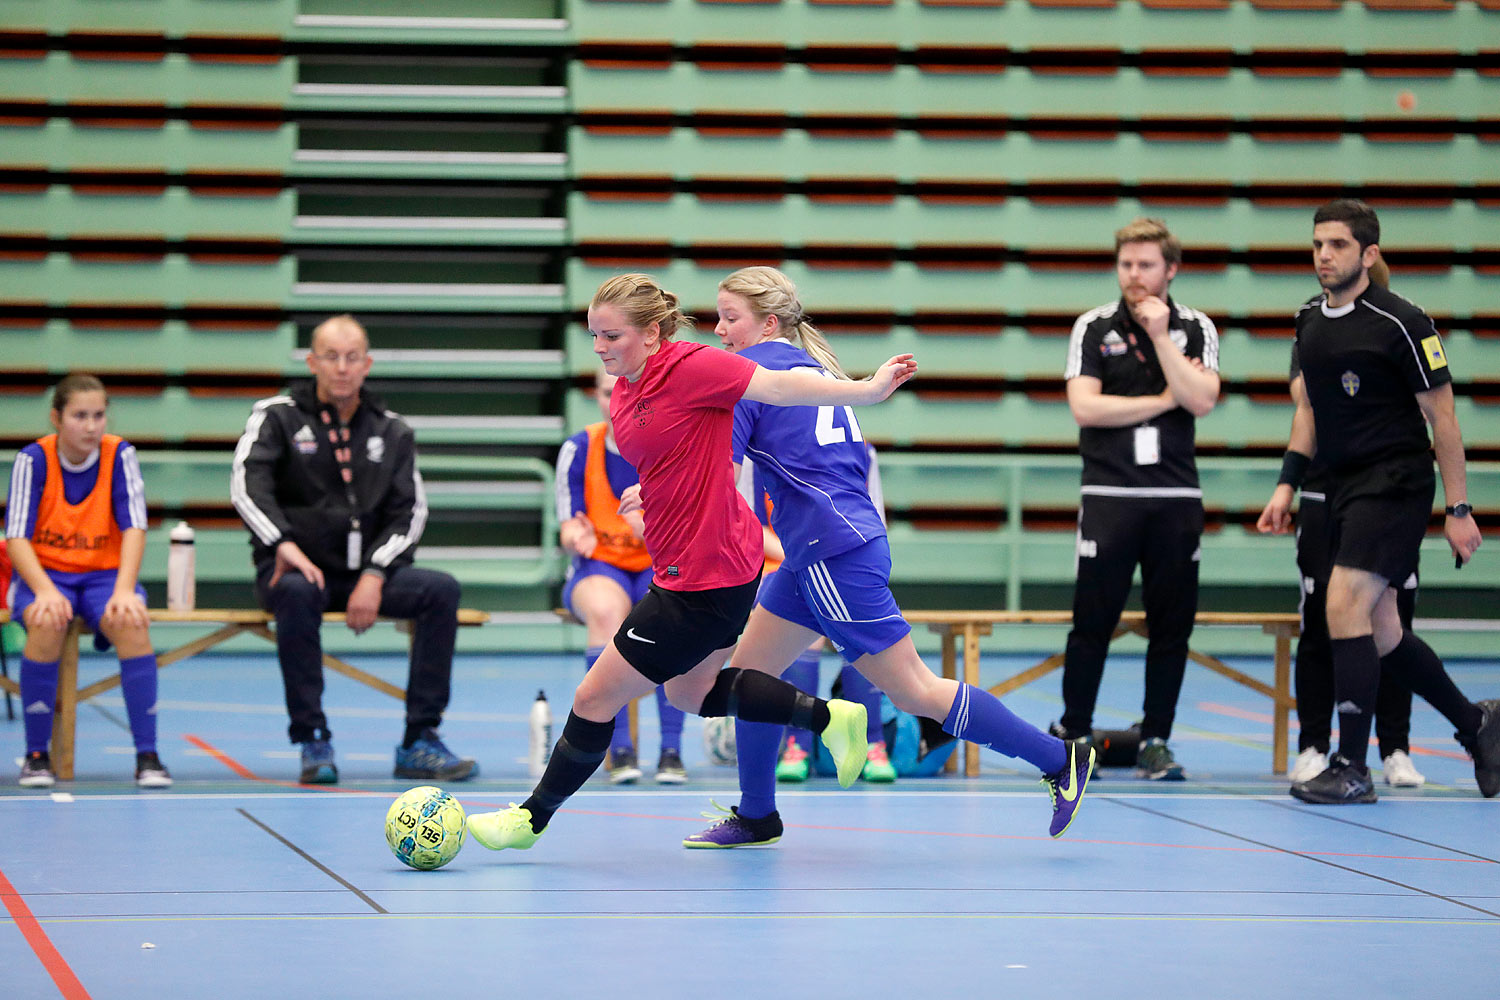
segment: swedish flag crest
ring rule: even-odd
[[[1421,344],[1429,366],[1429,370],[1434,371],[1447,366],[1447,360],[1440,339],[1436,334],[1422,340]]]
[[[1352,397],[1356,395],[1360,387],[1360,380],[1358,375],[1351,370],[1346,370],[1341,377],[1340,382],[1342,387],[1348,396]]]

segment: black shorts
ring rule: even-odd
[[[699,591],[673,591],[651,584],[647,593],[633,608],[614,637],[615,647],[630,665],[657,685],[686,673],[716,651],[733,646],[739,639],[754,605],[761,578],[757,578],[739,586]]]
[[[1399,588],[1418,570],[1420,550],[1432,514],[1436,480],[1430,455],[1409,458],[1395,459],[1367,468],[1337,475],[1329,491],[1330,540],[1332,549],[1331,564],[1374,573]]]

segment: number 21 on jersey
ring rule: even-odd
[[[846,405],[839,407],[826,405],[817,407],[815,431],[817,441],[820,446],[826,446],[844,443],[850,435],[855,442],[863,442],[863,436],[852,407]],[[835,409],[841,409],[845,415],[848,431],[843,427],[835,426]],[[825,370],[820,369],[820,374],[830,378],[834,377]]]

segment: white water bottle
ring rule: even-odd
[[[528,761],[528,770],[531,777],[540,778],[549,760],[552,747],[552,717],[550,707],[544,692],[540,690],[530,710],[530,739]]]
[[[170,533],[167,575],[167,606],[170,611],[189,611],[195,608],[195,563],[194,530],[185,522],[180,520]]]

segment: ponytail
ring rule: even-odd
[[[720,282],[719,289],[743,298],[753,313],[760,317],[775,316],[782,334],[795,345],[800,347],[829,373],[840,379],[848,379],[826,337],[814,324],[807,320],[794,283],[779,270],[766,266],[752,266],[735,271]]]

